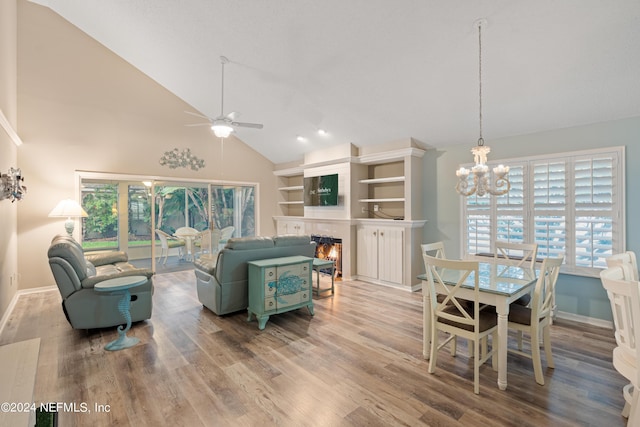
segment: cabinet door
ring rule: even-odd
[[[378,271],[380,280],[401,284],[403,283],[404,258],[403,254],[404,242],[403,240],[404,230],[400,228],[380,228],[378,231]]]
[[[376,227],[361,226],[357,230],[357,274],[360,276],[364,276],[372,278],[378,278],[378,232]]]

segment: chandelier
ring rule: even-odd
[[[487,160],[487,155],[490,151],[490,147],[484,145],[484,140],[482,134],[482,45],[481,28],[483,24],[487,24],[485,20],[479,20],[475,23],[478,27],[479,55],[479,138],[476,146],[470,150],[474,156],[475,165],[470,169],[462,167],[455,172],[459,180],[455,187],[457,192],[464,196],[469,196],[475,194],[482,197],[488,193],[494,195],[502,195],[507,193],[510,189],[511,185],[507,176],[510,168],[501,164],[493,169],[493,173],[495,177],[495,187],[491,188],[490,181],[489,168],[486,164]],[[469,187],[469,175],[473,173],[473,186]]]

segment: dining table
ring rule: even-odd
[[[185,248],[187,252],[186,257],[187,261],[195,261],[194,253],[195,241],[200,235],[199,231],[191,227],[180,227],[173,233],[174,237],[185,240]]]
[[[538,270],[527,267],[519,267],[507,260],[483,260],[478,261],[479,265],[478,273],[479,277],[479,304],[494,306],[497,314],[498,354],[498,378],[497,383],[500,390],[507,390],[507,361],[508,317],[510,304],[531,291],[535,285],[537,278]],[[422,274],[417,277],[422,281],[423,303],[423,357],[428,360],[431,342],[431,323],[432,319],[431,302],[428,279],[426,274]],[[472,273],[465,281],[457,294],[458,297],[470,300],[474,300],[474,277]],[[445,286],[453,286],[457,283],[460,271],[456,270],[449,270],[440,272]],[[444,293],[445,289],[436,289],[436,293]]]

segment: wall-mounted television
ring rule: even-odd
[[[311,177],[305,177],[303,185],[304,187],[304,206],[338,206],[338,174],[333,174],[331,175],[327,175]]]

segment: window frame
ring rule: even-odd
[[[536,229],[535,219],[541,211],[535,209],[534,178],[534,165],[542,163],[564,162],[564,182],[565,196],[564,209],[561,214],[565,217],[564,239],[566,243],[564,247],[565,259],[561,272],[581,276],[598,277],[602,267],[584,267],[576,264],[576,219],[586,215],[576,208],[576,184],[575,179],[577,162],[610,155],[613,160],[611,183],[611,216],[612,238],[611,249],[613,254],[626,251],[626,175],[625,168],[626,158],[624,146],[611,147],[531,156],[486,162],[490,169],[497,164],[505,164],[523,167],[523,202],[522,209],[525,243],[534,241]],[[490,251],[495,251],[494,244],[498,231],[495,225],[500,212],[497,201],[501,196],[486,196],[480,199],[490,198],[488,205],[481,211],[469,210],[468,197],[460,196],[460,223],[462,228],[460,245],[463,257],[474,256],[470,251],[469,228],[468,221],[469,215],[488,215]],[[474,166],[470,163],[460,165],[465,167]],[[609,218],[608,214],[602,216]]]

